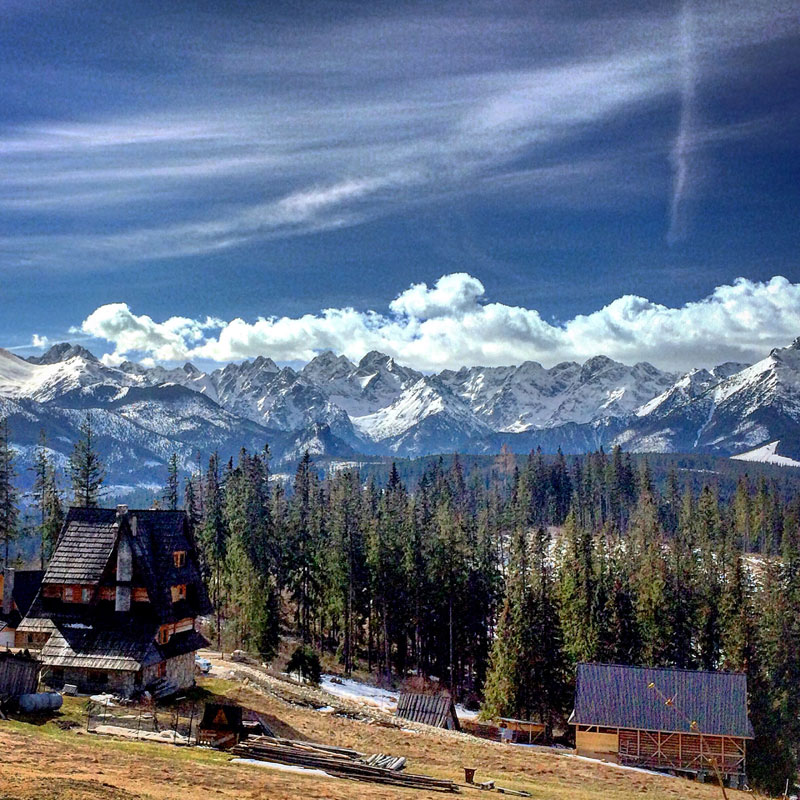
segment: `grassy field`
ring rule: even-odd
[[[348,800],[363,797],[375,798],[436,797],[434,793],[280,772],[255,766],[230,764],[228,755],[205,749],[122,741],[86,733],[81,700],[67,698],[61,715],[44,723],[27,720],[0,721],[0,794],[1,800],[130,800],[134,798],[211,800],[215,798],[288,800],[297,797]],[[277,735],[329,743],[370,752],[384,752],[408,757],[407,770],[463,782],[463,767],[476,767],[478,780],[494,779],[501,786],[526,790],[541,800],[624,800],[630,798],[721,798],[719,788],[683,780],[645,774],[555,754],[488,742],[446,732],[410,732],[316,712],[255,691],[234,681],[211,678],[202,680],[201,689],[209,696],[226,696],[263,714]],[[462,796],[492,796],[473,788],[462,788]],[[744,794],[728,790],[729,798],[745,798]]]

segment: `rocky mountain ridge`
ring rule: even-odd
[[[379,352],[367,353],[358,363],[325,351],[299,370],[280,366],[265,356],[205,372],[190,364],[178,368],[152,367],[127,360],[118,367],[106,366],[81,345],[60,343],[41,355],[24,359],[0,349],[0,413],[9,417],[13,440],[24,457],[44,427],[59,458],[65,460],[85,412],[92,411],[109,468],[117,480],[138,485],[175,450],[186,469],[215,449],[226,455],[244,446],[254,450],[269,442],[276,463],[289,462],[307,445],[320,459],[386,456],[415,456],[445,451],[495,452],[503,443],[520,453],[538,445],[550,451],[580,452],[618,443],[632,451],[741,453],[777,440],[776,455],[800,458],[800,339],[751,366],[729,363],[676,376],[644,362],[629,366],[600,355],[580,364],[569,361],[547,368],[533,361],[510,367],[469,367],[426,376]]]

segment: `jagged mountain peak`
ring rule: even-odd
[[[81,357],[88,361],[99,363],[98,359],[87,349],[80,345],[73,344],[68,342],[62,342],[51,346],[46,352],[39,356],[30,356],[26,360],[30,363],[41,365],[52,364],[68,360],[76,356]]]

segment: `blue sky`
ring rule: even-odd
[[[130,355],[159,359],[240,359],[263,352],[284,361],[300,360],[327,346],[357,358],[359,349],[377,345],[422,368],[529,358],[550,362],[603,349],[622,359],[647,358],[671,367],[736,358],[748,359],[799,334],[800,62],[796,57],[800,24],[793,2],[574,3],[556,2],[352,2],[178,3],[5,0],[0,24],[0,342],[28,353],[32,340],[80,339],[112,361]],[[655,330],[668,340],[661,348],[648,333]]]

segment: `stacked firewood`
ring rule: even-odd
[[[320,770],[336,777],[443,792],[459,792],[458,785],[449,780],[403,772],[406,759],[380,754],[368,756],[357,751],[314,743],[262,736],[243,741],[230,751],[239,758],[256,760]]]

